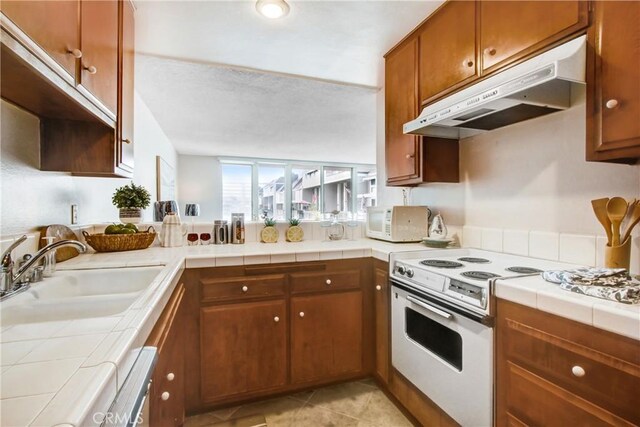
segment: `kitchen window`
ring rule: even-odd
[[[367,207],[376,205],[376,170],[374,165],[305,162],[295,161],[237,158],[221,158],[222,170],[222,193],[223,217],[230,217],[232,212],[243,212],[248,219],[259,220],[269,217],[282,221],[294,218],[305,220],[320,220],[328,218],[331,212],[338,211],[343,219],[364,219]]]

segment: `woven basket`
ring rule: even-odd
[[[83,235],[88,245],[98,252],[107,252],[124,251],[146,249],[152,244],[157,234],[151,225],[146,232],[140,232],[133,234],[89,234],[83,230]]]

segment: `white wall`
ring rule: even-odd
[[[426,184],[412,190],[412,204],[428,204],[441,211],[450,224],[574,233],[604,234],[594,216],[590,203],[592,199],[617,195],[629,198],[640,198],[640,165],[630,166],[585,161],[585,99],[584,90],[574,96],[574,107],[564,111],[521,123],[460,141],[460,170],[461,182],[457,184]],[[378,133],[378,170],[384,169],[384,125],[384,115],[379,114]],[[402,202],[401,192],[381,187],[379,204],[397,204]],[[378,103],[379,109],[384,109],[384,103]]]
[[[34,230],[42,226],[56,223],[70,225],[70,204],[77,204],[79,209],[78,224],[118,221],[118,211],[111,203],[111,196],[116,188],[129,183],[127,179],[74,177],[66,173],[39,171],[39,118],[5,101],[0,101],[1,126],[0,153],[1,171],[0,176],[1,200],[0,235],[9,235]],[[177,165],[176,152],[143,101],[136,92],[135,101],[135,169],[133,181],[146,187],[152,195],[152,201],[156,201],[155,167],[156,155],[160,155],[171,165]],[[151,220],[153,211],[151,206],[145,213],[145,220]]]
[[[216,219],[221,219],[222,207],[222,172],[219,160],[215,157],[207,156],[178,155],[178,168],[179,172],[178,183],[179,205],[182,211],[187,203],[196,203],[200,204],[200,216],[195,220],[199,222],[211,222]]]

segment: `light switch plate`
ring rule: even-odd
[[[73,225],[78,223],[78,205],[74,204],[72,204],[71,207],[71,224]]]

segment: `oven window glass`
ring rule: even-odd
[[[425,316],[409,308],[405,308],[405,322],[407,335],[414,341],[426,349],[437,355],[446,362],[458,370],[462,371],[462,338],[460,334]]]

